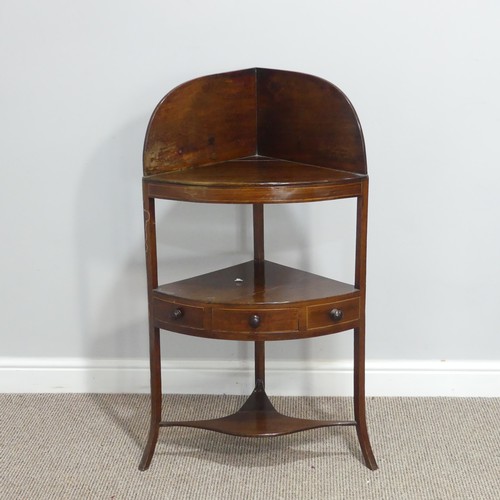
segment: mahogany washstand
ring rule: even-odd
[[[365,411],[365,300],[368,181],[365,151],[361,127],[352,105],[338,88],[320,78],[295,72],[255,68],[202,77],[181,85],[165,96],[152,114],[145,140],[143,189],[148,292],[151,387],[151,418],[149,435],[139,469],[147,470],[153,456],[160,427],[175,426],[195,427],[241,436],[274,436],[327,426],[355,426],[366,466],[373,470],[378,469],[368,438]],[[161,382],[160,329],[199,337],[255,342],[255,390],[237,413],[223,418],[189,421],[161,421]],[[277,412],[265,394],[265,342],[327,335],[353,329],[354,333],[354,421],[313,420],[290,417]],[[221,270],[159,286],[157,266],[155,199],[211,203],[253,204],[254,260]],[[356,247],[354,284],[348,284],[270,262],[264,259],[264,204],[321,201],[354,197],[357,201]]]

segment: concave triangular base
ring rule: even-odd
[[[225,417],[214,419],[190,421],[164,421],[159,424],[163,427],[180,426],[198,428],[209,430],[232,435],[250,437],[267,437],[287,434],[317,428],[331,426],[356,426],[356,421],[311,420],[291,417],[279,413],[274,407],[268,398],[262,385],[258,384],[252,393],[240,409],[235,413]]]

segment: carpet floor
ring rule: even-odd
[[[178,428],[162,429],[154,458],[149,471],[141,472],[137,468],[146,439],[149,420],[149,397],[142,395],[64,395],[2,394],[0,398],[0,498],[4,500],[19,499],[98,499],[247,500],[298,499],[303,500],[358,499],[466,499],[483,500],[500,498],[500,398],[368,398],[367,408],[370,437],[380,470],[373,472],[363,466],[354,428],[326,428],[273,438],[239,438],[196,429]],[[212,418],[236,411],[246,398],[234,396],[170,395],[164,398],[163,419]],[[351,398],[316,398],[270,397],[277,409],[290,415],[312,418],[352,419]]]

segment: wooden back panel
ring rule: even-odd
[[[294,72],[259,69],[257,89],[258,97],[258,154],[358,173],[366,174],[366,157],[363,137],[358,118],[349,100],[338,88],[326,81],[314,76]]]
[[[144,175],[147,176],[195,166],[201,166],[257,154],[277,158],[362,174],[366,174],[366,158],[362,132],[356,113],[346,96],[336,87],[324,80],[313,76],[294,72],[255,68],[251,69],[207,76],[184,83],[167,94],[155,109],[149,124],[144,147]]]
[[[143,158],[144,166],[144,175],[152,175],[188,167],[204,165],[256,154],[256,86],[255,69],[213,75],[192,80],[179,86],[166,95],[156,108],[151,118],[146,135]]]

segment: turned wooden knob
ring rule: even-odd
[[[330,318],[334,321],[338,321],[342,319],[343,315],[343,311],[341,309],[333,308],[329,313]]]
[[[177,320],[183,317],[184,313],[182,309],[180,308],[176,308],[171,314],[171,319],[173,320]]]
[[[260,315],[254,314],[250,316],[249,320],[249,324],[252,328],[256,328],[260,325],[261,321]]]

